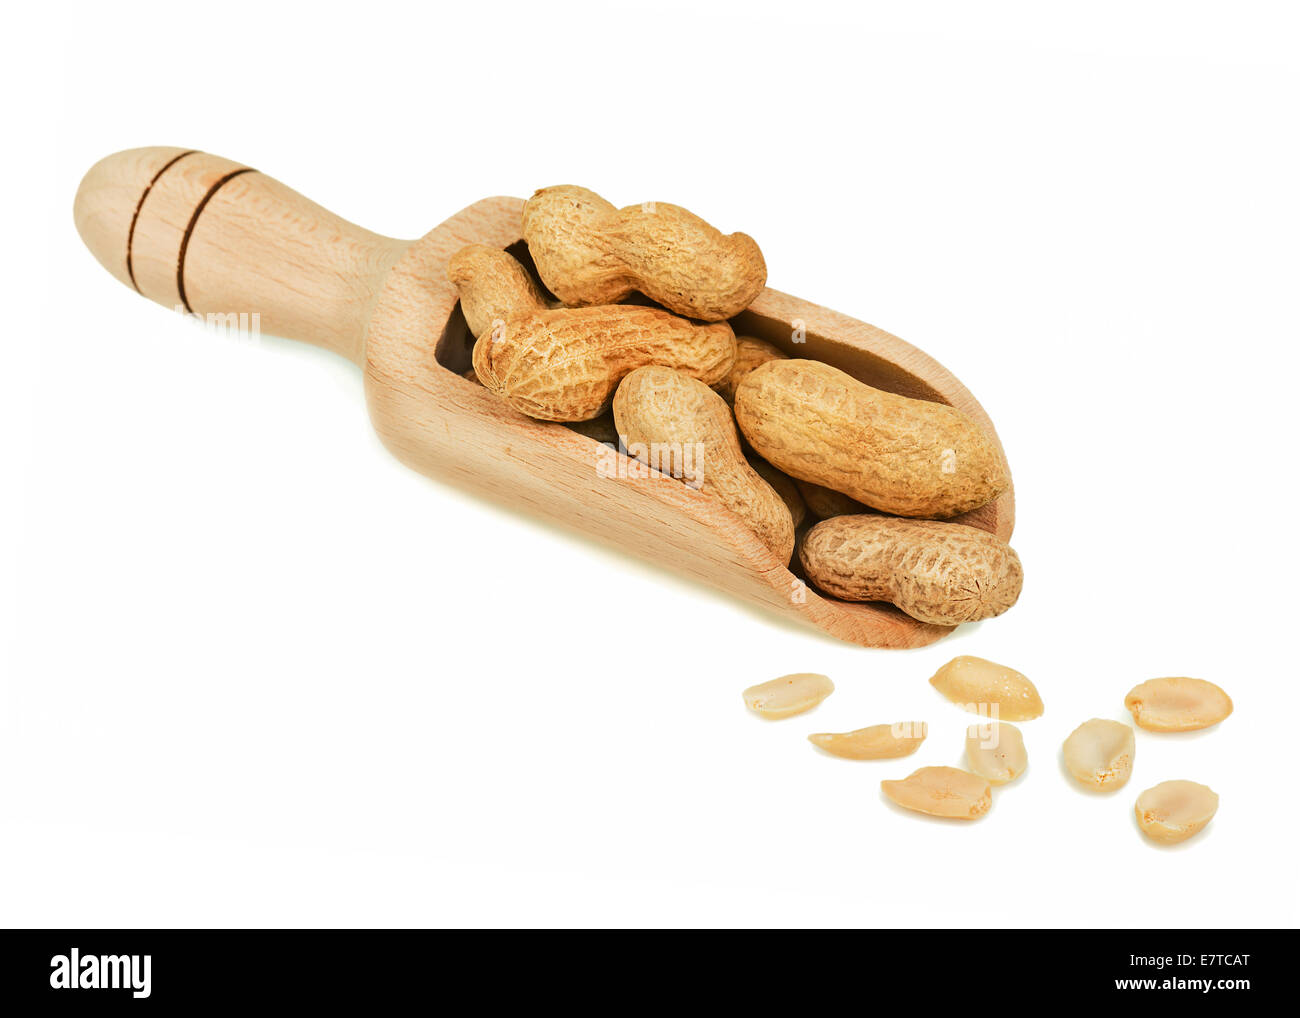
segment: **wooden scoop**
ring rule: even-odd
[[[521,233],[521,199],[492,197],[472,204],[415,242],[389,239],[346,222],[276,181],[244,165],[200,152],[174,148],[141,148],[110,155],[87,172],[75,200],[75,221],[84,242],[107,271],[151,300],[201,315],[258,314],[261,330],[329,348],[362,368],[371,419],[383,443],[406,465],[593,537],[854,643],[872,647],[913,648],[938,640],[951,629],[918,622],[889,605],[845,603],[821,596],[776,559],[734,515],[708,496],[676,480],[642,470],[607,469],[611,452],[565,426],[521,417],[490,392],[458,374],[468,367],[472,342],[445,271],[451,254],[470,242],[508,248],[527,261]],[[952,405],[972,417],[997,441],[991,421],[973,397],[949,372],[922,352],[882,330],[768,288],[732,323],[737,334],[763,338],[794,356],[824,360],[881,389]],[[991,504],[958,519],[1008,539],[1014,523],[1013,496],[1010,490]]]

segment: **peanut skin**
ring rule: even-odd
[[[473,352],[473,366],[480,382],[521,413],[542,420],[569,422],[589,420],[603,413],[620,381],[633,369],[649,364],[670,365],[712,386],[725,377],[735,359],[735,339],[727,322],[699,325],[657,308],[619,305],[552,309],[538,303],[539,295],[521,284],[522,267],[505,251],[473,244],[453,255],[447,275],[458,288],[468,324],[480,326]]]
[[[742,433],[758,454],[791,476],[836,490],[880,511],[905,517],[946,518],[982,506],[1005,490],[1010,480],[993,443],[968,416],[947,405],[904,397],[867,386],[842,371],[816,360],[772,360],[753,369],[736,388],[735,414]]]
[[[964,820],[974,820],[986,814],[991,807],[991,788],[988,780],[969,772],[946,766],[932,766],[918,769],[905,779],[881,782],[882,791],[888,798],[901,807],[933,816]]]
[[[618,431],[626,440],[628,453],[662,471],[680,477],[714,497],[748,525],[783,565],[790,561],[794,544],[794,524],[783,498],[748,464],[741,450],[731,412],[724,400],[704,383],[668,367],[652,366],[635,369],[621,382],[612,405]]]
[[[723,321],[747,307],[765,286],[766,269],[762,254],[753,239],[742,233],[725,235],[681,206],[651,202],[619,209],[586,188],[566,185],[539,189],[524,206],[523,233],[543,283],[568,306],[584,306],[615,303],[637,290],[678,314],[706,321]]]
[[[921,622],[951,626],[997,616],[1013,606],[1020,593],[1023,580],[1022,566],[1014,550],[989,533],[959,524],[862,515],[837,517],[817,524],[805,536],[800,548],[800,560],[811,583],[828,594],[846,601],[887,601]]]

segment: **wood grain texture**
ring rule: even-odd
[[[174,148],[131,149],[96,163],[82,181],[74,207],[75,222],[87,247],[114,276],[165,307],[181,307],[200,315],[259,314],[262,331],[323,346],[362,364],[366,327],[380,285],[409,243],[382,237],[339,218],[275,180],[244,165],[204,153]]]
[[[177,259],[186,229],[192,230],[183,270],[191,305],[197,313],[259,312],[263,330],[324,346],[363,366],[370,418],[387,448],[411,468],[545,519],[853,643],[871,647],[912,648],[938,640],[952,629],[917,622],[890,605],[849,604],[820,596],[789,571],[737,517],[708,495],[640,466],[566,426],[526,418],[459,373],[468,367],[468,333],[447,273],[449,258],[465,244],[520,248],[522,199],[499,197],[478,201],[413,243],[384,238],[344,221],[261,173],[243,173],[219,187],[192,225],[194,211],[217,182],[243,165],[200,153],[182,156],[150,184],[164,166],[187,150],[156,148],[122,152],[95,165],[81,185],[74,212],[78,230],[101,264],[129,287],[126,250],[134,216],[133,269],[141,294],[169,307],[177,304]],[[733,322],[736,332],[760,337],[794,356],[822,359],[879,388],[957,406],[995,437],[991,421],[968,391],[932,358],[886,332],[769,288]],[[1015,519],[1010,489],[994,503],[957,519],[1008,539]]]

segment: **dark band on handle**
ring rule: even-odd
[[[184,281],[184,270],[187,251],[192,234],[203,210],[219,190],[227,183],[240,175],[257,171],[248,167],[243,167],[227,174],[214,183],[195,208],[184,232],[178,254],[177,269],[177,290],[182,305],[186,313],[190,314],[194,313],[187,299]]]
[[[133,240],[137,222],[144,204],[154,186],[166,171],[182,159],[190,155],[196,154],[197,150],[189,150],[176,155],[162,166],[154,175],[140,196],[132,218],[128,232],[126,252],[126,265],[130,282],[137,293],[141,292],[134,275],[133,260]]]

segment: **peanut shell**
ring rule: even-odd
[[[695,488],[713,496],[748,525],[783,565],[790,561],[794,545],[794,524],[789,510],[779,494],[747,462],[741,450],[731,412],[724,400],[704,383],[667,367],[653,366],[635,369],[621,382],[612,405],[618,432],[626,441],[628,454],[655,468],[688,481]]]
[[[530,274],[514,257],[499,249],[477,244],[464,246],[454,254],[448,264],[448,279],[456,286],[461,296],[461,309],[471,333],[476,338],[491,332],[496,323],[503,324],[510,316],[547,309],[546,300]]]
[[[846,601],[888,601],[919,621],[949,626],[994,617],[1008,610],[1019,597],[1024,576],[1019,558],[1009,546],[987,532],[963,525],[933,521],[907,520],[875,515],[839,516],[817,524],[806,535],[800,545],[800,559],[810,582],[822,591]]]
[[[906,517],[939,518],[951,517],[989,503],[1010,485],[1009,476],[994,443],[968,416],[947,405],[904,397],[868,386],[835,367],[814,360],[790,359],[764,362],[743,377],[736,391],[735,408],[739,428],[757,453],[793,477],[828,487],[883,512]]]
[[[716,389],[730,405],[734,404],[736,388],[746,375],[760,365],[771,360],[787,359],[787,355],[775,346],[765,341],[750,336],[736,336],[737,356],[732,368],[727,377],[717,384]]]
[[[810,513],[819,520],[830,519],[839,516],[872,514],[868,507],[847,495],[829,488],[803,480],[796,480],[795,483]]]
[[[723,321],[748,306],[764,287],[767,269],[757,243],[744,233],[726,235],[682,207],[652,201],[619,209],[590,190],[568,184],[540,189],[524,204],[523,233],[542,282],[568,306],[611,305],[637,290],[678,314],[706,321]]]
[[[747,456],[746,460],[756,473],[774,489],[786,504],[791,515],[793,526],[797,529],[803,522],[807,514],[806,505],[795,482],[786,475],[757,456]]]
[[[735,359],[735,340],[727,322],[701,326],[657,308],[638,306],[608,306],[552,309],[540,306],[524,284],[527,275],[517,261],[505,251],[472,244],[453,255],[447,275],[458,287],[467,322],[480,328],[473,352],[473,367],[480,382],[521,413],[542,420],[572,422],[592,419],[605,411],[619,382],[633,369],[649,364],[661,364],[678,369],[712,386],[725,377]]]

